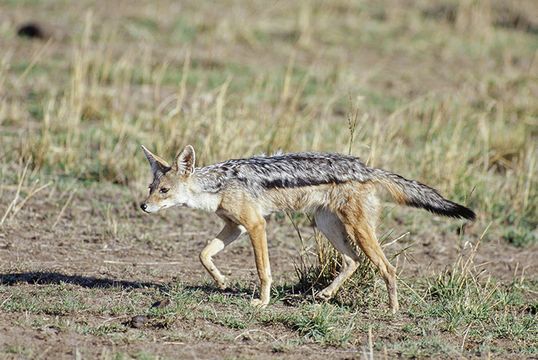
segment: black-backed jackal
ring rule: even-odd
[[[362,250],[378,269],[387,286],[390,308],[393,313],[399,310],[395,268],[387,260],[376,238],[375,231],[380,205],[376,192],[376,185],[386,188],[397,203],[422,208],[437,214],[473,220],[476,216],[472,210],[443,198],[437,191],[423,184],[380,169],[369,168],[356,157],[332,153],[297,153],[232,160],[204,167],[195,168],[195,151],[190,145],[176,156],[172,166],[143,147],[154,176],[149,195],[141,205],[142,210],[148,213],[179,205],[214,212],[223,219],[225,224],[222,230],[200,253],[200,261],[222,289],[227,287],[226,279],[214,265],[212,257],[245,232],[249,234],[254,250],[256,267],[261,283],[261,296],[251,303],[256,306],[266,306],[269,301],[272,281],[267,246],[264,217],[272,212],[285,211],[313,211],[316,225],[343,257],[341,273],[330,284],[318,294],[321,298],[330,299],[359,266],[358,248]]]

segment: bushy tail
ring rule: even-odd
[[[476,215],[471,209],[448,200],[444,198],[434,189],[428,186],[414,180],[409,180],[395,174],[379,169],[373,169],[373,181],[381,185],[388,190],[391,195],[398,203],[419,208],[423,208],[433,213],[456,218],[463,218],[471,220],[475,219]]]

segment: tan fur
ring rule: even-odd
[[[214,264],[212,258],[242,234],[248,232],[253,247],[257,271],[261,285],[260,298],[252,301],[255,306],[266,306],[269,302],[272,279],[268,251],[264,216],[276,211],[312,211],[318,227],[341,254],[343,259],[341,272],[332,283],[319,293],[320,298],[328,299],[332,297],[357,268],[359,264],[358,249],[362,250],[370,260],[378,269],[386,284],[390,308],[393,313],[399,310],[395,268],[389,263],[376,238],[375,231],[380,205],[376,193],[376,184],[382,184],[398,203],[405,203],[405,197],[401,188],[382,178],[373,178],[362,182],[351,180],[339,183],[324,183],[320,185],[280,187],[274,186],[254,193],[240,181],[234,182],[215,191],[206,191],[199,182],[193,180],[197,173],[194,167],[194,150],[188,146],[176,158],[171,167],[163,160],[144,148],[144,152],[154,172],[154,181],[150,187],[150,195],[141,205],[142,209],[149,213],[172,206],[181,205],[208,211],[214,211],[226,222],[220,233],[210,241],[200,254],[200,260],[205,268],[215,280],[220,288],[225,288],[228,282]]]
[[[250,237],[254,252],[257,271],[261,284],[260,299],[256,299],[251,302],[255,306],[265,306],[269,303],[270,295],[270,289],[272,281],[265,228],[266,223],[259,206],[250,200],[246,194],[225,194],[217,212],[220,216],[225,218],[234,223],[239,224],[245,228]]]
[[[406,201],[403,193],[402,190],[393,183],[384,179],[375,179],[375,183],[376,182],[382,185],[390,194],[394,200],[395,201],[399,204],[406,204]]]
[[[163,159],[155,154],[152,153],[152,152],[142,145],[141,147],[148,158],[148,160],[151,158],[160,164],[164,167],[169,167],[169,166],[168,162]]]
[[[375,229],[377,218],[377,209],[373,212],[363,210],[368,207],[377,207],[372,198],[364,197],[360,198],[356,197],[350,197],[346,206],[337,213],[345,228],[348,236],[356,243],[378,269],[386,284],[389,297],[389,305],[393,313],[399,310],[399,306],[397,296],[396,277],[395,268],[389,263],[382,250],[375,235]]]
[[[345,184],[328,184],[296,188],[275,189],[267,191],[260,204],[251,201],[246,193],[238,191],[224,194],[217,213],[225,220],[226,226],[217,237],[221,242],[216,245],[214,239],[203,252],[202,263],[220,286],[224,286],[225,280],[205,254],[210,253],[214,255],[237,236],[237,224],[241,225],[249,234],[254,251],[257,270],[261,285],[261,298],[253,301],[253,305],[264,306],[268,304],[272,279],[270,270],[264,217],[261,209],[295,211],[302,211],[316,209],[315,216],[319,228],[343,256],[343,267],[340,274],[327,288],[320,292],[319,297],[326,299],[331,298],[358,267],[360,260],[356,249],[361,249],[378,269],[386,284],[389,295],[389,305],[393,313],[399,310],[397,294],[395,269],[388,261],[379,245],[374,232],[379,211],[379,202],[375,195],[375,187],[373,183],[350,182]]]
[[[225,223],[224,227],[218,235],[211,241],[208,244],[200,253],[200,261],[206,269],[215,280],[221,289],[225,289],[227,286],[227,282],[225,278],[215,266],[212,260],[212,256],[213,256],[222,250],[246,231],[244,227],[232,221],[228,218],[224,216],[221,216]]]

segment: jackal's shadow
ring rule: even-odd
[[[161,290],[165,287],[163,285],[147,282],[141,282],[120,280],[107,278],[101,278],[73,275],[67,275],[56,272],[36,271],[37,272],[14,273],[0,274],[0,285],[13,286],[22,283],[43,285],[48,284],[57,284],[64,283],[76,285],[87,288],[106,288],[119,287],[123,289],[131,289],[153,287]]]

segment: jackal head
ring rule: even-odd
[[[150,164],[153,175],[153,181],[149,187],[149,195],[140,206],[143,211],[150,213],[174,206],[187,205],[193,196],[192,191],[191,177],[195,168],[195,153],[193,147],[188,144],[176,157],[172,166],[158,156],[152,153],[146,148],[142,146],[143,151]]]

